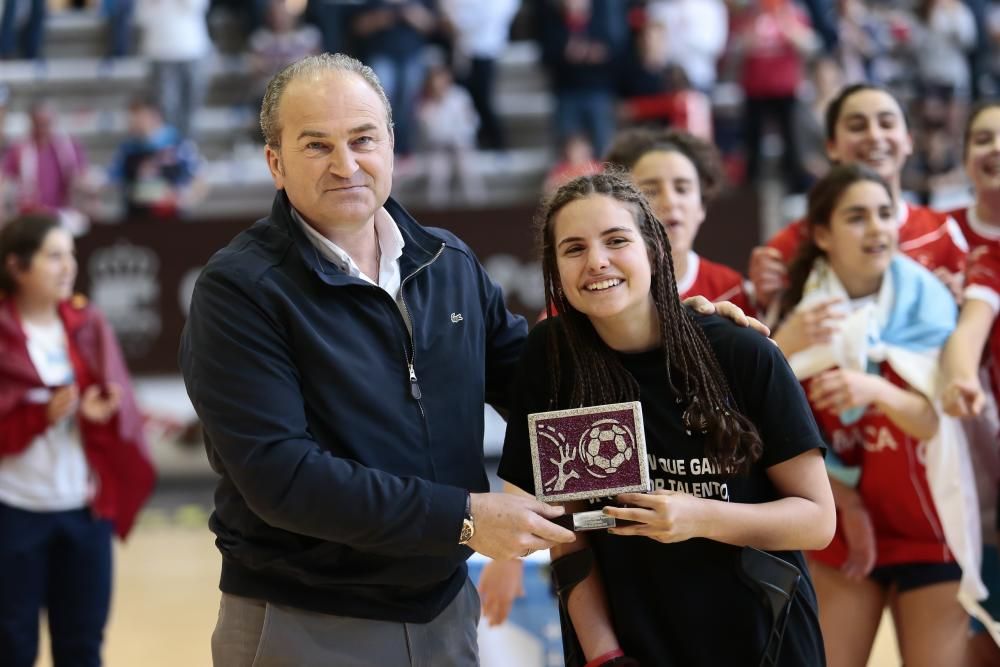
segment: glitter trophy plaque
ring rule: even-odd
[[[630,492],[647,493],[650,489],[641,407],[638,401],[574,409],[528,414],[529,432],[536,497],[544,503],[603,498]],[[616,520],[598,510],[567,515],[564,522],[573,530],[592,530],[613,527]]]

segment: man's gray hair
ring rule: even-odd
[[[278,121],[278,109],[281,97],[289,84],[300,76],[314,73],[335,71],[350,72],[360,76],[376,93],[382,102],[386,112],[387,129],[392,133],[393,124],[391,107],[387,96],[373,69],[353,57],[339,53],[334,54],[324,53],[318,55],[308,56],[285,67],[268,82],[260,111],[260,125],[266,144],[275,149],[280,148],[281,127]]]

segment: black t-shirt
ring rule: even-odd
[[[607,592],[614,626],[624,652],[644,666],[757,665],[771,627],[771,616],[749,586],[740,579],[739,557],[743,548],[701,538],[667,545],[644,537],[610,535],[603,531],[587,532]],[[689,435],[682,422],[683,405],[669,388],[661,349],[639,354],[620,354],[620,360],[639,383],[651,479],[655,487],[683,491],[704,497],[743,503],[764,503],[780,497],[765,473],[767,468],[824,445],[800,386],[779,350],[765,337],[718,317],[696,317],[713,349],[740,411],[757,426],[764,445],[763,455],[746,477],[717,476],[704,458],[703,435]],[[539,324],[529,335],[516,383],[499,476],[529,492],[534,491],[527,420],[530,413],[569,407],[565,397],[550,405],[546,338],[553,325],[551,319]],[[825,664],[814,590],[801,552],[771,552],[798,567],[804,573],[788,619],[779,665],[800,667]],[[571,387],[573,371],[564,367],[560,387]]]

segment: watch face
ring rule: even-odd
[[[474,526],[470,520],[466,519],[463,522],[459,543],[464,544],[470,540],[473,536],[474,532]]]

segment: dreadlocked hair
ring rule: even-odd
[[[579,177],[562,186],[545,201],[536,217],[537,237],[540,245],[547,312],[560,315],[551,322],[546,343],[548,351],[548,373],[553,399],[550,408],[591,406],[639,399],[639,384],[622,364],[618,356],[599,336],[588,317],[571,306],[560,283],[556,254],[554,227],[556,215],[569,203],[593,196],[610,197],[631,209],[639,232],[646,246],[651,266],[651,292],[656,311],[668,384],[680,401],[686,401],[685,428],[705,434],[706,455],[725,475],[745,474],[762,453],[761,439],[754,425],[736,409],[727,381],[701,328],[679,300],[668,237],[646,200],[622,171],[609,170],[600,174]],[[560,386],[566,365],[574,380],[570,388]],[[560,340],[565,342],[568,358],[561,358]],[[569,405],[558,405],[568,399]]]
[[[855,183],[869,181],[882,186],[893,201],[892,190],[883,178],[869,167],[858,164],[837,164],[822,178],[815,183],[808,194],[807,212],[805,220],[808,236],[800,245],[788,268],[788,287],[783,293],[779,310],[779,318],[783,318],[794,310],[802,298],[806,282],[817,259],[825,256],[825,252],[815,243],[815,231],[817,227],[829,228],[834,211],[843,194]]]

